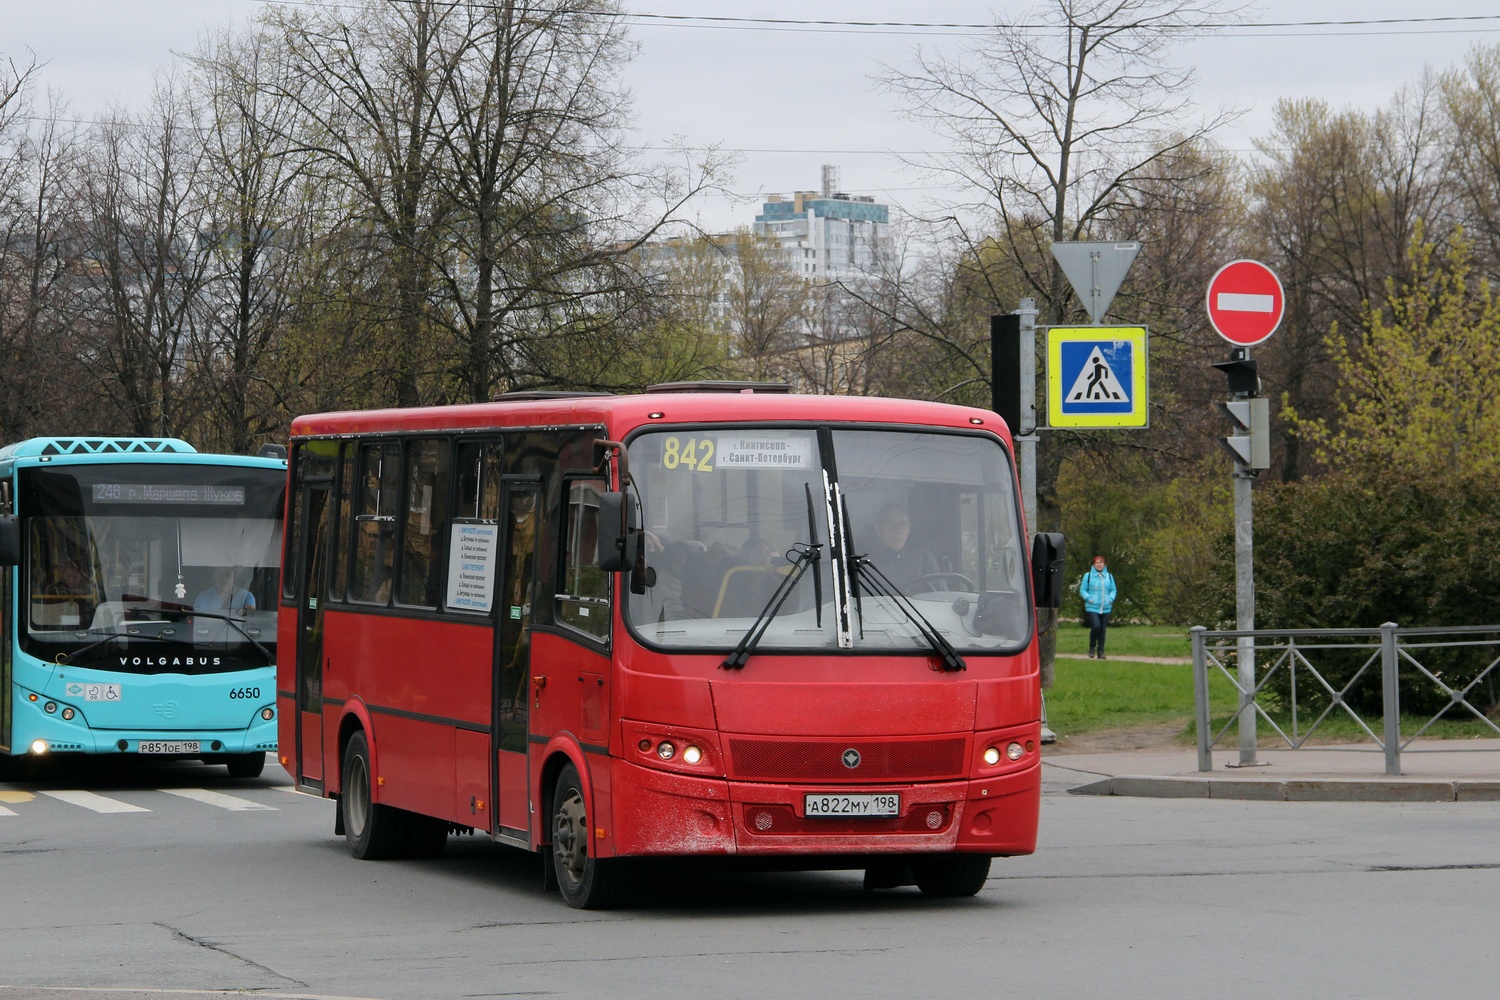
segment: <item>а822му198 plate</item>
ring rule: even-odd
[[[900,816],[900,795],[896,793],[810,793],[805,795],[805,815],[811,818],[826,817],[849,818],[887,818]]]

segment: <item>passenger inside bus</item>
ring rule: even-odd
[[[721,541],[705,544],[698,540],[680,541],[664,540],[648,530],[645,534],[648,559],[659,572],[653,598],[666,619],[690,618],[753,617],[760,613],[791,565],[774,545],[753,531],[737,549]]]
[[[40,616],[35,616],[39,624],[77,625],[92,621],[97,595],[89,573],[75,557],[63,557],[55,566],[52,574],[41,590],[45,599],[40,606],[47,610]]]

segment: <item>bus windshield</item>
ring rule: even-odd
[[[22,650],[43,660],[135,673],[207,673],[263,667],[273,662],[284,479],[276,470],[227,466],[99,464],[22,470],[18,511],[22,515],[25,544]]]
[[[657,571],[655,585],[627,601],[627,617],[637,637],[656,647],[716,651],[734,648],[790,571],[801,546],[822,546],[820,554],[791,592],[756,647],[760,650],[932,651],[931,643],[891,596],[878,594],[870,572],[846,571],[856,555],[891,583],[944,638],[961,652],[1012,652],[1025,646],[1032,634],[1021,527],[1008,456],[993,437],[926,430],[875,430],[755,427],[741,429],[667,430],[639,435],[629,445],[630,468],[641,497],[647,559]]]

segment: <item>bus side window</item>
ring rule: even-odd
[[[460,442],[457,449],[457,494],[454,504],[454,516],[460,519],[484,521],[492,523],[498,520],[500,499],[500,451],[495,443],[471,442]]]
[[[399,490],[400,445],[391,443],[362,445],[359,450],[358,494],[355,519],[354,560],[351,599],[362,602],[384,604],[389,602],[393,571],[396,517]]]
[[[350,527],[353,505],[356,448],[353,442],[346,441],[342,445],[334,491],[335,519],[332,543],[329,556],[333,561],[333,572],[329,580],[329,599],[342,602],[347,596],[349,570],[347,558],[350,544]]]
[[[563,575],[561,591],[556,594],[558,621],[598,638],[607,638],[610,624],[609,576],[597,565],[598,495],[606,489],[603,480],[567,480],[568,494],[565,531],[563,538]]]
[[[399,589],[399,604],[432,607],[437,605],[443,583],[437,571],[442,555],[440,547],[445,535],[448,501],[449,442],[441,439],[414,440],[408,444],[402,532],[402,562]]]

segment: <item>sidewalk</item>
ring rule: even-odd
[[[1401,776],[1386,776],[1384,753],[1372,744],[1320,747],[1297,750],[1258,748],[1256,758],[1266,766],[1227,767],[1239,761],[1238,749],[1214,748],[1212,772],[1198,772],[1196,749],[1085,753],[1045,752],[1043,762],[1044,782],[1074,794],[1295,801],[1353,801],[1442,802],[1500,801],[1500,738],[1453,741],[1417,741],[1401,752]]]

